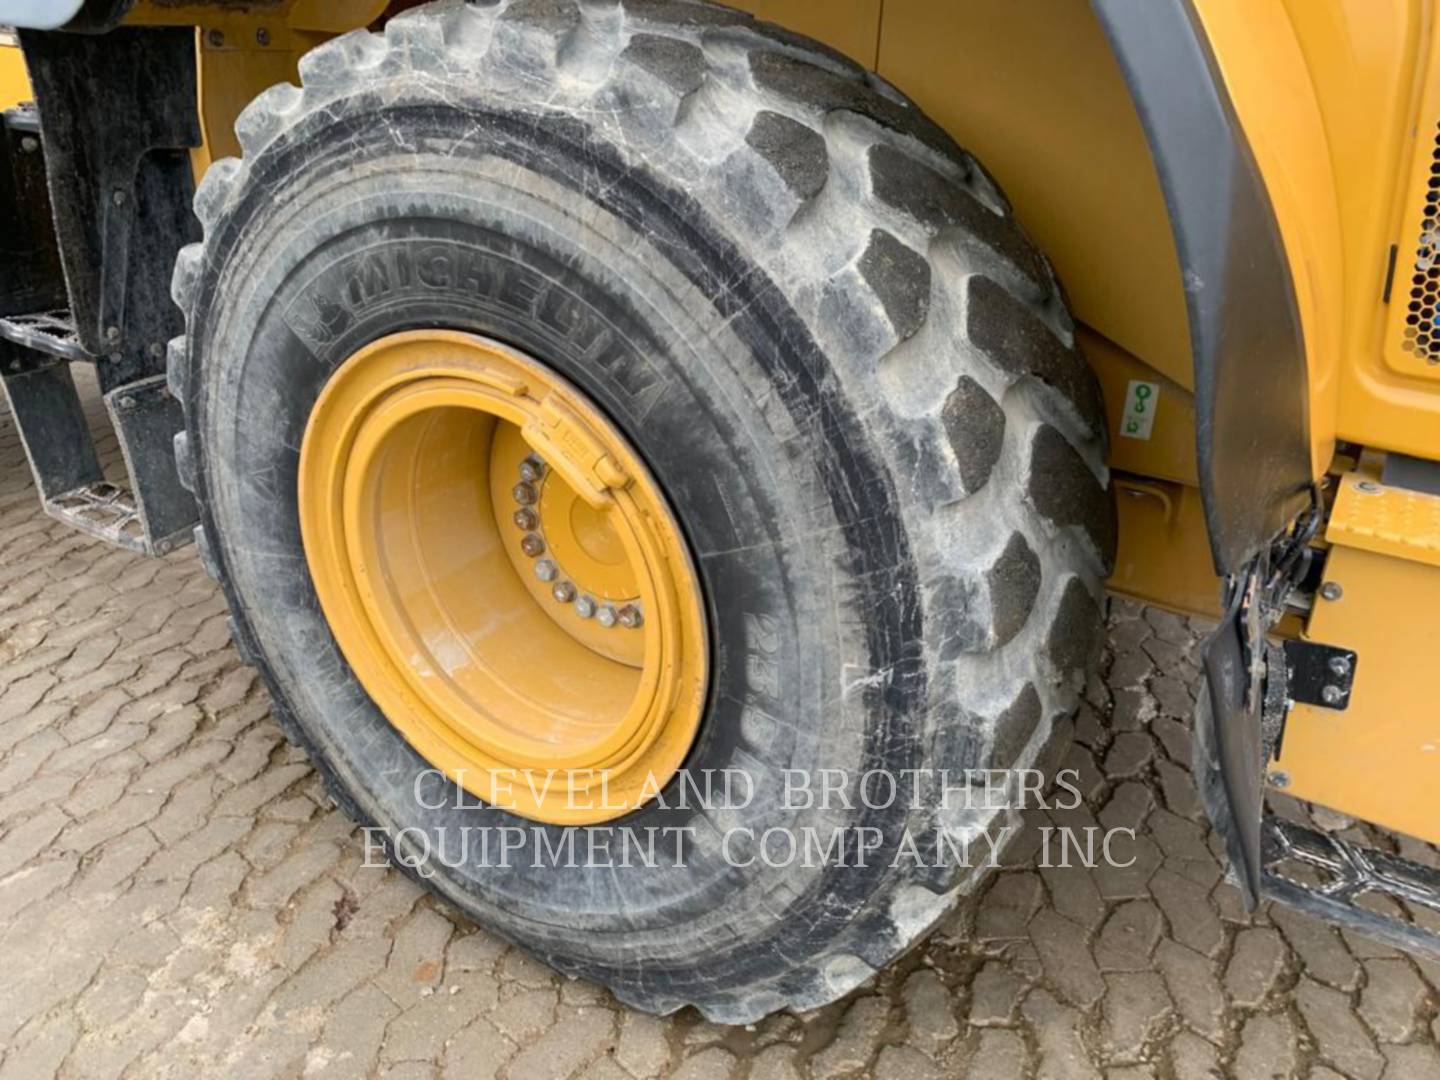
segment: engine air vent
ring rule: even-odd
[[[1403,350],[1432,364],[1440,364],[1440,123],[1437,130],[1426,191],[1424,212],[1419,233],[1403,341]]]

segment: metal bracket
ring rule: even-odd
[[[1288,697],[1292,702],[1308,704],[1343,712],[1349,706],[1358,656],[1353,650],[1305,640],[1291,639],[1284,642],[1285,661],[1288,672]]]

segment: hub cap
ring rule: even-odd
[[[299,503],[306,558],[327,620],[356,676],[386,716],[423,757],[475,796],[528,818],[558,824],[587,824],[616,818],[652,798],[680,766],[694,741],[704,707],[708,647],[698,581],[681,533],[656,483],[620,433],[576,388],[538,362],[488,339],[458,332],[424,331],[393,335],[367,346],[337,369],[315,405],[300,452]]]

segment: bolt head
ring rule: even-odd
[[[222,47],[225,43],[225,36],[223,32],[219,30],[210,30],[206,36],[207,41],[210,46],[216,48]]]
[[[119,399],[118,402],[119,407],[124,410],[130,410],[134,408],[136,404],[134,397],[126,396]]]
[[[581,596],[575,603],[575,611],[582,619],[588,619],[595,615],[597,605],[593,598],[586,596]]]
[[[112,343],[118,343],[121,337],[121,330],[116,326],[112,326],[106,329],[105,335],[108,342]]]
[[[633,605],[626,605],[618,611],[617,618],[620,625],[628,629],[635,629],[640,627],[644,621],[639,608]]]
[[[264,46],[269,46],[271,39],[271,35],[268,29],[262,27],[256,30],[256,40],[259,45]]]
[[[1269,772],[1267,778],[1271,786],[1280,789],[1288,788],[1290,781],[1289,774],[1281,770],[1274,770]]]
[[[1334,656],[1329,660],[1328,667],[1329,671],[1338,677],[1343,677],[1349,674],[1351,669],[1350,663],[1345,657],[1339,656]]]
[[[537,577],[543,582],[552,582],[558,575],[558,569],[553,561],[547,559],[543,559],[535,564],[535,572]]]
[[[544,462],[537,458],[532,457],[524,460],[521,464],[519,470],[520,476],[523,481],[530,483],[538,482],[542,478],[544,471]]]
[[[1340,687],[1326,684],[1322,689],[1321,694],[1323,702],[1328,705],[1335,705],[1341,702],[1345,696],[1344,692]]]
[[[1321,597],[1328,601],[1338,601],[1343,595],[1343,588],[1338,582],[1327,582],[1322,585],[1320,592]]]
[[[520,545],[523,553],[530,558],[537,558],[545,552],[546,548],[544,540],[533,532],[523,537]]]
[[[532,506],[537,500],[537,492],[531,484],[526,482],[522,482],[515,485],[511,492],[515,501],[523,506]]]
[[[523,508],[515,512],[512,519],[516,527],[527,532],[534,530],[538,524],[538,517],[532,509]]]
[[[596,613],[596,621],[602,626],[606,628],[610,628],[617,624],[618,615],[615,609],[609,605],[605,605],[600,607]]]
[[[21,141],[21,147],[23,152],[32,153],[39,149],[39,141],[33,136],[24,136]]]
[[[1382,486],[1371,481],[1361,481],[1356,484],[1357,490],[1366,494],[1377,494],[1382,491]]]
[[[575,600],[576,592],[574,585],[567,581],[559,581],[552,587],[552,596],[558,603],[567,604]]]
[[[112,200],[115,206],[123,206],[127,200],[126,192],[122,189],[116,188],[112,194]]]

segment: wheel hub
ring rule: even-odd
[[[680,766],[699,729],[709,661],[698,580],[680,531],[656,483],[621,434],[576,388],[536,361],[488,339],[456,332],[426,331],[389,336],[363,349],[337,369],[313,409],[301,450],[299,497],[305,553],[321,605],[346,659],[373,700],[422,757],[480,799],[536,820],[560,824],[590,824],[620,816],[651,799]]]

